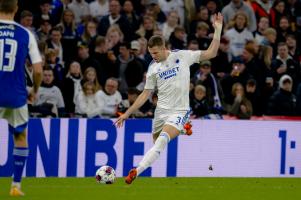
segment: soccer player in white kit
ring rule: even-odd
[[[198,63],[202,60],[207,60],[215,57],[219,48],[223,19],[222,15],[219,13],[213,17],[213,26],[215,29],[213,39],[208,49],[203,51],[180,50],[176,51],[170,51],[166,49],[164,38],[161,36],[152,36],[148,42],[148,49],[154,61],[150,65],[147,74],[145,87],[143,91],[139,96],[135,102],[124,114],[119,117],[115,123],[118,127],[122,127],[123,123],[131,114],[145,103],[152,91],[156,88],[158,89],[158,101],[153,122],[153,132],[154,145],[145,155],[139,164],[138,167],[131,170],[125,180],[126,184],[131,184],[134,179],[146,169],[156,160],[157,160],[169,141],[178,136],[183,131],[183,127],[189,118],[189,111],[190,113],[189,102],[190,66],[194,63]]]

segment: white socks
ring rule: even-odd
[[[141,174],[144,170],[151,166],[159,157],[162,151],[163,151],[170,140],[170,139],[169,135],[165,132],[161,132],[161,133],[155,142],[154,146],[146,153],[142,160],[139,164],[137,168],[137,175]]]
[[[21,183],[19,182],[12,182],[12,186],[11,184],[12,187],[16,187],[20,189],[21,187]]]

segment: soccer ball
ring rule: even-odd
[[[103,166],[99,168],[96,172],[96,180],[98,183],[105,184],[113,184],[115,180],[116,176],[115,171],[112,167],[108,166]]]

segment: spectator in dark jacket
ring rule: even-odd
[[[125,16],[120,14],[121,6],[119,2],[120,1],[114,0],[111,1],[109,1],[109,8],[110,14],[106,16],[103,17],[100,21],[98,27],[98,33],[103,36],[105,36],[109,27],[114,24],[120,25],[119,26],[124,35],[125,42],[126,41],[130,42],[133,36],[133,31],[130,25],[130,24]]]
[[[288,116],[292,116],[296,115],[296,98],[294,94],[292,92],[293,82],[292,78],[288,75],[284,75],[280,78],[279,85],[279,89],[272,95],[268,104],[268,108],[267,113],[269,115]]]
[[[120,53],[117,59],[118,67],[118,73],[120,81],[120,87],[119,89],[121,93],[126,93],[127,89],[132,87],[136,87],[143,79],[143,75],[144,69],[143,65],[137,58],[130,54],[130,44],[128,43],[122,43],[121,45],[120,43],[119,51]]]
[[[239,119],[250,119],[252,115],[253,111],[252,105],[250,101],[245,97],[245,94],[243,85],[240,83],[235,83],[232,87],[232,94],[234,98],[234,100],[232,104],[228,105],[228,107],[227,109],[229,114],[235,116]]]
[[[186,41],[185,34],[185,29],[183,27],[177,26],[171,34],[169,40],[170,46],[171,44],[171,49],[184,49],[185,45],[185,39]]]
[[[289,54],[288,48],[286,44],[287,43],[279,43],[278,46],[278,54],[275,60],[273,60],[272,65],[272,69],[274,74],[274,78],[276,81],[279,80],[280,77],[285,74],[289,75],[292,79],[296,87],[299,82],[300,78],[300,65],[294,61],[292,57]],[[294,86],[293,90],[294,92],[296,88]]]
[[[209,107],[206,98],[206,88],[202,85],[196,85],[190,99],[190,106],[192,110],[191,117],[194,118],[199,118],[209,114]]]

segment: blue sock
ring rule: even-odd
[[[13,164],[14,166],[13,177],[13,181],[17,183],[20,183],[21,181],[23,170],[26,161],[28,156],[28,148],[22,147],[15,147],[13,151],[13,156],[14,160]]]

